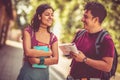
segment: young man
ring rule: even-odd
[[[68,76],[73,78],[73,80],[107,80],[103,78],[103,72],[109,72],[111,70],[113,61],[114,51],[114,44],[109,34],[105,36],[103,40],[99,49],[100,53],[99,56],[97,53],[96,55],[96,50],[95,43],[98,36],[103,29],[101,25],[101,24],[106,16],[107,14],[106,10],[102,4],[95,2],[88,2],[85,7],[85,11],[83,16],[82,21],[84,24],[84,28],[86,31],[85,33],[76,40],[74,39],[73,41],[76,45],[78,50],[80,51],[79,54],[76,54],[72,52],[70,53],[73,58],[71,65],[70,74],[70,76]],[[78,34],[80,32],[79,30]]]

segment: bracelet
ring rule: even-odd
[[[87,57],[86,56],[83,60],[84,64],[87,60]]]
[[[44,57],[40,57],[40,64],[39,62],[40,65],[44,64]]]

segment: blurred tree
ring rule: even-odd
[[[62,43],[67,42],[71,42],[75,33],[78,28],[82,28],[82,24],[80,20],[81,20],[82,16],[82,12],[84,7],[83,5],[90,0],[84,0],[85,1],[79,0],[65,0],[63,4],[61,0],[61,4],[59,1],[59,5],[61,5],[59,7],[61,11],[60,18],[61,18],[62,28],[62,32],[61,37],[60,39]],[[96,1],[101,3],[106,7],[108,14],[107,12],[107,16],[105,20],[102,25],[103,27],[109,31],[112,37],[116,47],[117,47],[118,52],[120,55],[120,34],[119,36],[120,32],[120,26],[119,28],[120,22],[120,15],[119,17],[120,11],[120,1],[118,0],[111,0],[107,1],[99,0],[91,0],[92,1]]]
[[[16,0],[12,1],[14,2],[14,9],[15,9],[17,14],[16,19],[16,23],[18,23],[14,26],[17,28],[22,28],[26,25],[28,20],[27,19],[27,14],[30,12],[31,8],[29,4],[30,2],[30,0]]]
[[[10,21],[13,20],[13,15],[12,2],[11,0],[0,0],[0,46],[4,46],[7,38],[7,35],[10,24]]]
[[[83,11],[82,13],[85,3],[89,1],[89,0],[14,0],[15,2],[15,4],[18,16],[17,21],[19,26],[24,26],[29,23],[30,23],[31,19],[32,19],[33,15],[35,12],[37,6],[43,3],[49,3],[55,10],[58,15],[58,16],[60,20],[61,28],[62,28],[61,31],[60,42],[62,43],[67,42],[71,42],[78,28],[82,28],[82,22],[80,21],[82,17]],[[101,0],[91,0],[92,1],[96,1],[102,3],[106,8],[108,12],[107,16],[103,24],[102,25],[103,27],[109,31],[115,43],[115,47],[116,46],[119,53],[120,53],[120,34],[119,36],[120,30],[120,26],[119,28],[120,22],[120,15],[119,17],[120,11],[120,4],[119,0],[108,0],[110,1],[104,0],[105,1]]]

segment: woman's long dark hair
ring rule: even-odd
[[[38,31],[41,23],[41,20],[39,20],[38,15],[40,15],[41,16],[43,12],[47,9],[52,9],[54,11],[52,7],[50,5],[46,4],[41,4],[43,5],[38,6],[36,10],[36,12],[32,20],[31,19],[31,24],[30,25],[34,31],[34,32]],[[49,32],[50,27],[49,27],[47,29],[49,33],[50,31]]]

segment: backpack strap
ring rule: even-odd
[[[108,33],[108,31],[104,30],[102,30],[98,36],[95,43],[96,50],[96,54],[100,54],[99,51],[100,44],[101,44],[104,38]]]
[[[76,35],[75,39],[73,41],[77,40],[79,37],[83,35],[86,31],[84,28],[83,30],[79,31]]]
[[[110,77],[115,76],[116,69],[117,69],[118,60],[118,56],[117,51],[114,45],[114,57],[112,67],[110,72],[104,72],[103,71],[102,76],[105,80],[109,80]],[[95,46],[96,48],[96,54],[100,54],[99,49],[100,45],[102,42],[104,38],[108,33],[109,35],[108,31],[104,30],[102,31],[101,31],[96,40]]]
[[[111,71],[111,75],[115,76],[115,73],[117,69],[118,61],[118,55],[117,50],[114,46],[115,51],[114,49],[114,58],[112,67]]]

